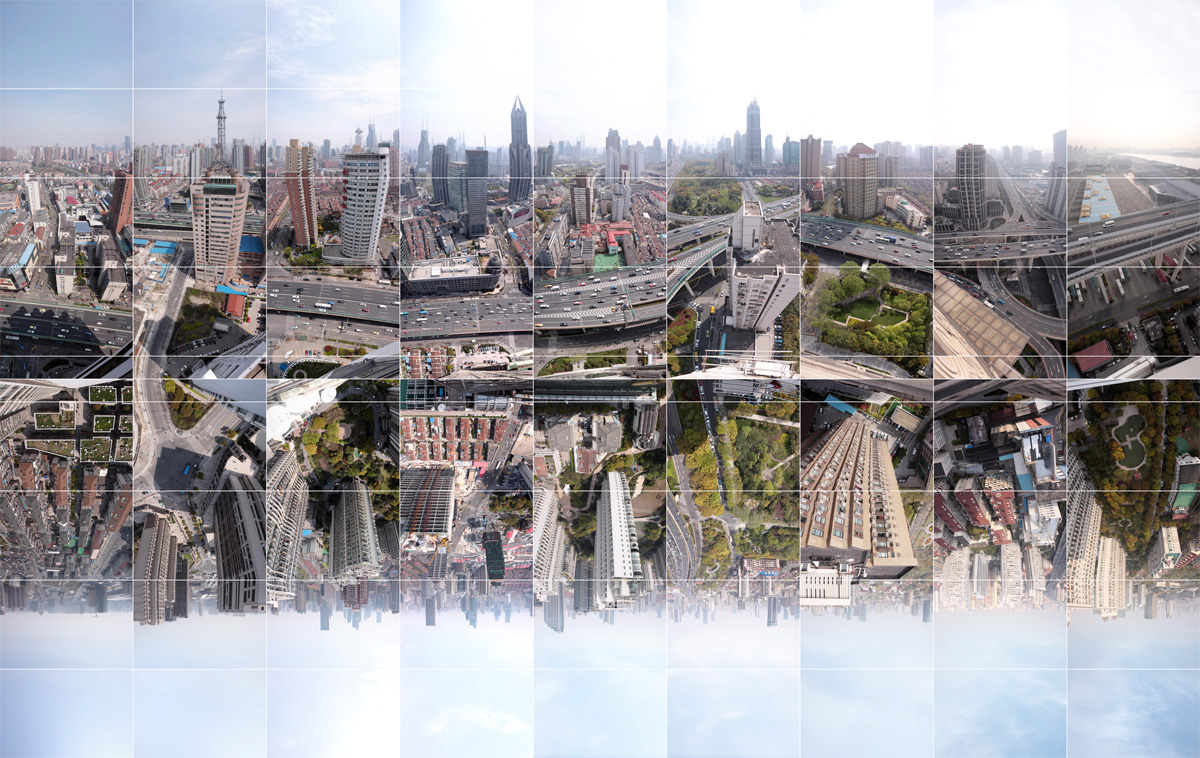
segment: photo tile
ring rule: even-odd
[[[470,3],[262,2],[6,0],[0,18],[11,42],[0,55],[0,755],[163,754],[181,727],[237,709],[226,752],[305,756],[379,744],[367,731],[332,738],[296,717],[320,690],[336,717],[400,716],[391,746],[420,753],[521,755],[1088,755],[1193,754],[1200,743],[1186,689],[1200,665],[1197,375],[1198,87],[1184,74],[1196,20],[1173,4],[1054,2],[997,16],[985,2],[921,2],[905,9],[754,1],[733,15],[709,2],[619,2],[602,15],[525,0],[486,20]],[[777,27],[820,48],[832,30],[855,29],[854,54],[839,60],[835,81],[870,81],[890,71],[894,99],[845,98],[762,31]],[[1015,85],[1022,119],[991,109],[963,63],[981,50],[1008,50],[995,81]],[[46,720],[79,687],[110,695],[81,719],[89,745]],[[602,40],[603,54],[581,60],[579,40]],[[780,92],[811,89],[803,112]],[[868,718],[887,741],[856,730]]]

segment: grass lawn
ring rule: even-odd
[[[92,403],[110,404],[116,402],[116,389],[111,386],[103,386],[101,387],[92,387],[90,390],[89,398]]]
[[[111,432],[115,424],[114,416],[96,416],[93,420],[93,427],[95,432],[102,433]]]
[[[849,305],[848,308],[838,307],[831,309],[829,316],[836,321],[845,322],[847,315],[861,320],[874,320],[875,314],[879,311],[880,303],[873,298],[863,298]]]
[[[904,312],[885,307],[873,320],[877,323],[886,326],[893,326],[905,320],[908,316]]]

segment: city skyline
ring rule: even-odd
[[[596,5],[520,0],[499,7],[468,0],[0,0],[0,569],[0,755],[338,755],[363,752],[518,758],[891,756],[1119,758],[1200,754],[1200,417],[1200,88],[1191,72],[1200,11],[1175,0],[989,4],[983,0],[811,1],[619,0]],[[197,724],[222,724],[217,740],[195,736]]]

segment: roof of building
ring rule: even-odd
[[[1076,353],[1075,357],[1080,372],[1085,373],[1098,367],[1114,358],[1107,340],[1103,340]]]

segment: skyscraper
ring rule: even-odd
[[[531,149],[528,140],[526,112],[519,97],[516,97],[511,113],[511,139],[509,149],[509,202],[523,201],[529,197],[532,183],[532,164]]]
[[[213,502],[213,521],[215,535],[219,609],[224,612],[243,612],[264,610],[266,601],[265,519],[264,489],[255,477],[226,471],[217,496]]]
[[[468,236],[473,238],[487,234],[487,201],[488,151],[480,149],[466,150],[467,164],[467,194]]]
[[[606,137],[605,146],[605,182],[610,186],[616,182],[619,177],[619,172],[621,161],[621,139],[618,130],[610,129]]]
[[[800,157],[800,167],[801,175],[806,183],[820,178],[822,162],[821,152],[822,148],[822,139],[813,137],[810,133],[807,138],[802,138],[799,143]]]
[[[959,194],[960,220],[965,230],[977,231],[983,228],[987,219],[986,208],[986,175],[987,157],[984,145],[968,144],[956,150],[956,180]]]
[[[631,606],[636,598],[638,581],[642,578],[642,569],[628,483],[623,472],[613,471],[606,474],[597,511],[595,541],[595,575],[596,579],[595,610],[608,610]]]
[[[571,191],[571,209],[572,223],[576,226],[591,223],[592,219],[593,193],[593,176],[583,173],[578,173],[575,178]]]
[[[431,175],[433,190],[433,199],[434,203],[445,205],[449,203],[448,175],[449,169],[449,161],[447,145],[438,143],[432,147],[431,168]]]
[[[772,134],[768,134],[764,138],[763,160],[765,165],[770,165],[774,163],[775,157],[774,139]]]
[[[380,569],[380,552],[369,493],[365,485],[356,478],[343,481],[344,488],[331,516],[329,566],[331,574],[336,581],[345,581],[361,577],[377,576]]]
[[[355,151],[343,155],[343,212],[340,229],[342,241],[341,257],[354,261],[370,262],[375,259],[384,213],[389,182],[389,146],[381,145],[373,150]]]
[[[872,421],[860,413],[840,421],[820,439],[805,458],[800,483],[801,560],[830,558],[843,562],[851,560],[863,566],[864,576],[875,578],[898,578],[917,565],[904,512],[904,506],[887,443],[877,437]],[[862,482],[861,486],[848,486],[854,482]]]
[[[133,197],[134,178],[129,173],[122,169],[115,169],[112,193],[112,200],[109,207],[107,225],[114,238],[119,237],[124,228],[132,223]]]
[[[378,146],[378,140],[375,123],[372,116],[369,120],[369,122],[366,139],[366,146],[368,149],[372,149]]]
[[[535,176],[539,181],[543,181],[552,176],[552,170],[554,159],[554,149],[553,144],[543,147],[538,147],[536,153],[536,167]]]
[[[134,181],[134,193],[136,201],[140,204],[144,204],[152,200],[149,185],[149,181],[153,171],[153,162],[149,146],[139,146],[134,150],[132,170]]]
[[[213,285],[228,284],[238,273],[239,254],[249,189],[247,181],[239,174],[231,169],[214,166],[207,171],[203,178],[191,185],[195,277],[198,283]]]
[[[172,536],[168,520],[150,512],[143,524],[142,533],[136,549],[134,593],[134,620],[141,625],[154,625],[163,623],[166,619],[167,606],[174,601],[175,583],[171,581],[178,547],[176,537]]]
[[[800,293],[802,276],[799,271],[789,271],[784,265],[777,265],[773,272],[764,272],[758,276],[737,273],[736,261],[730,261],[729,272],[733,326],[739,329],[752,329],[758,332],[767,332],[772,326],[775,319],[792,301]]]
[[[1053,161],[1057,166],[1065,168],[1067,165],[1067,133],[1065,129],[1054,133],[1052,140],[1053,144]]]
[[[292,585],[296,577],[296,568],[300,551],[301,529],[308,507],[308,487],[293,450],[281,448],[272,455],[267,466],[266,539],[267,602],[276,608],[279,601],[293,596]]]
[[[846,216],[853,219],[870,219],[879,213],[878,188],[878,156],[874,150],[860,142],[855,145],[844,157],[842,182],[843,188],[843,208]]]
[[[315,158],[312,147],[307,145],[301,146],[298,139],[290,139],[285,156],[285,179],[288,193],[289,209],[295,233],[295,246],[306,249],[317,241],[317,228],[315,186]]]
[[[420,135],[420,140],[417,153],[417,164],[418,168],[428,166],[430,160],[431,152],[428,134],[428,130],[422,127]]]
[[[746,157],[746,162],[751,170],[760,170],[763,166],[762,144],[760,120],[760,110],[755,98],[747,108],[746,116],[747,130],[745,139]]]

